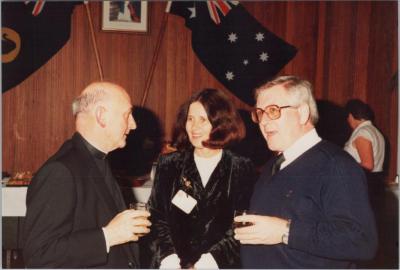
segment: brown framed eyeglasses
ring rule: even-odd
[[[298,108],[294,106],[283,106],[273,105],[275,104],[267,106],[263,109],[259,108],[256,108],[251,111],[251,115],[252,121],[258,124],[262,121],[262,118],[264,114],[269,118],[267,119],[274,120],[279,119],[281,116],[281,111],[282,109],[291,108]]]

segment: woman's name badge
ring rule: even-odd
[[[182,190],[179,190],[173,198],[172,201],[172,203],[187,214],[189,214],[197,203],[197,200],[192,197]]]

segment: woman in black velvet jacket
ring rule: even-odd
[[[232,226],[234,209],[247,209],[255,178],[255,171],[253,165],[249,159],[238,156],[224,148],[244,137],[245,129],[242,121],[236,110],[222,92],[214,89],[206,89],[194,95],[181,107],[174,130],[174,141],[178,151],[160,157],[156,172],[154,186],[149,202],[152,223],[151,232],[151,249],[153,253],[152,268],[240,268],[239,244],[233,237]]]

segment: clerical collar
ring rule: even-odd
[[[107,154],[99,150],[90,144],[82,135],[78,133],[82,139],[85,145],[93,157],[94,157],[98,159],[102,159],[104,160],[106,158]]]

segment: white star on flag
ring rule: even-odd
[[[263,41],[264,37],[264,33],[259,32],[257,33],[256,34],[255,38],[258,42]]]
[[[230,81],[234,79],[234,75],[232,71],[227,71],[225,75],[227,80]]]
[[[266,62],[267,61],[269,57],[268,53],[264,52],[262,52],[259,57],[259,58],[262,62]]]
[[[192,7],[190,8],[187,9],[191,12],[191,14],[189,18],[195,18],[196,16],[196,8],[194,7]]]
[[[185,25],[191,33],[191,43],[193,51],[204,66],[226,89],[250,106],[254,106],[254,100],[252,90],[262,83],[276,76],[297,53],[297,48],[287,42],[264,27],[257,20],[243,5],[230,1],[220,0],[182,1],[168,1],[170,8],[169,13],[185,19]],[[197,17],[190,18],[192,14]]]
[[[233,33],[233,32],[228,35],[228,40],[232,43],[236,42],[238,38],[236,33]]]

